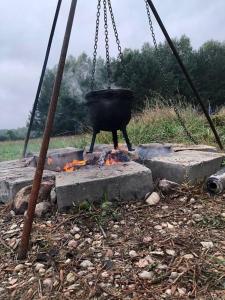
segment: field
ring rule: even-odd
[[[157,105],[153,108],[146,107],[145,111],[133,117],[128,127],[128,134],[133,144],[136,145],[143,143],[158,142],[170,142],[191,143],[184,132],[173,110],[167,107]],[[204,116],[200,114],[195,108],[192,107],[180,108],[179,109],[188,129],[192,134],[197,143],[203,143],[211,145],[215,144],[213,135]],[[91,135],[89,134],[85,134],[80,136],[60,137],[55,137],[51,139],[50,148],[59,148],[71,146],[80,148],[90,143]],[[23,141],[0,142],[0,161],[21,158],[23,146]],[[220,111],[217,115],[213,117],[222,141],[225,142],[225,115],[224,111]],[[41,144],[41,139],[32,139],[29,144],[28,151],[31,152],[38,152]],[[111,135],[108,133],[102,133],[98,136],[97,143],[111,143]],[[120,142],[122,142],[122,136],[120,135]]]

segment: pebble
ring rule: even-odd
[[[116,234],[111,234],[111,238],[116,239],[118,239],[118,235]]]
[[[74,273],[70,272],[71,273],[67,274],[66,279],[68,283],[73,283],[75,281],[75,277]]]
[[[74,235],[79,232],[80,232],[80,228],[76,226],[74,226],[70,231],[71,234]]]
[[[199,222],[203,220],[203,216],[199,214],[193,214],[192,217],[195,222]]]
[[[9,283],[10,285],[14,285],[18,280],[17,278],[9,278]]]
[[[162,230],[162,226],[158,225],[157,225],[153,227],[155,228],[154,229],[158,230]]]
[[[154,206],[158,204],[160,201],[160,197],[158,193],[157,192],[153,192],[146,200],[146,203],[150,205],[150,206]]]
[[[186,294],[187,290],[184,288],[178,288],[178,292],[180,296],[184,296]]]
[[[65,262],[66,265],[67,263],[67,265],[71,263],[71,259],[67,259]]]
[[[148,243],[152,241],[152,238],[149,236],[147,236],[143,238],[143,243]]]
[[[209,249],[214,247],[214,246],[213,242],[209,241],[211,242],[201,242],[201,245],[204,247],[202,248]]]
[[[105,257],[110,258],[113,256],[113,251],[110,249],[108,249],[105,255]]]
[[[109,273],[105,271],[101,274],[102,279],[103,278],[108,278],[109,277]]]
[[[43,281],[43,285],[48,288],[51,289],[53,285],[52,279],[51,278],[47,278]]]
[[[190,199],[190,204],[192,204],[196,203],[196,200],[193,198]]]
[[[162,206],[162,210],[168,210],[170,208],[167,206]]]
[[[4,292],[5,289],[0,287],[0,293]]]
[[[173,280],[177,278],[179,274],[176,272],[171,272],[170,279],[171,279]]]
[[[154,274],[153,273],[153,272],[144,271],[138,274],[139,278],[151,280],[149,279],[152,279]]]
[[[188,259],[193,259],[195,257],[191,254],[187,254],[183,256],[185,259],[190,260]]]
[[[183,203],[187,201],[188,198],[186,196],[181,198],[178,200]]]
[[[136,264],[136,266],[140,267],[138,268],[143,268],[149,265],[149,261],[146,259],[140,259]]]
[[[44,269],[45,267],[46,266],[40,263],[37,263],[35,266],[35,270],[38,271],[41,269]]]
[[[113,226],[113,228],[117,230],[118,228],[119,230],[120,226],[116,224],[116,225]]]
[[[84,268],[92,267],[93,266],[92,262],[88,260],[85,260],[81,262],[80,266]]]
[[[171,289],[167,289],[166,292],[167,295],[172,295],[172,290]]]
[[[10,228],[10,230],[13,230],[17,228],[17,224],[12,224]]]
[[[134,258],[138,256],[137,252],[133,250],[132,249],[129,253],[129,256],[132,258]]]
[[[174,250],[170,249],[166,249],[166,253],[171,256],[175,256],[176,254],[176,252]]]
[[[24,265],[22,264],[20,264],[16,266],[14,270],[15,272],[19,272],[24,269]]]
[[[80,234],[75,234],[74,237],[77,241],[78,240],[81,238]]]
[[[78,244],[78,242],[74,240],[70,240],[68,243],[68,247],[73,249],[77,248]]]
[[[45,274],[46,270],[44,268],[40,268],[39,271],[40,274]]]
[[[221,215],[224,219],[225,217],[225,212],[224,212],[222,213],[221,214]]]

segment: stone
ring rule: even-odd
[[[48,202],[41,202],[37,204],[35,210],[35,215],[38,217],[42,217],[46,215],[51,209],[51,204]]]
[[[151,171],[147,168],[141,165],[131,161],[126,163],[120,163],[109,166],[86,166],[74,172],[66,173],[61,173],[56,176],[56,184],[57,202],[59,211],[63,211],[87,200],[92,203],[95,202],[99,202],[106,197],[108,201],[116,200],[123,201],[142,200],[148,192],[152,192],[153,188],[153,184]]]
[[[160,190],[161,191],[165,194],[168,195],[173,193],[177,191],[180,185],[175,182],[164,179],[160,180],[160,181],[158,186]]]
[[[37,263],[35,266],[35,270],[38,271],[41,269],[44,269],[45,267],[46,266],[40,263]]]
[[[78,245],[78,242],[74,240],[70,240],[68,243],[68,247],[72,249],[76,249]]]
[[[74,273],[72,272],[71,272],[67,274],[66,279],[68,283],[72,283],[76,281],[75,280],[76,278]]]
[[[160,200],[160,197],[158,193],[154,192],[146,199],[146,203],[150,205],[150,206],[154,206],[158,204]]]
[[[14,272],[19,272],[23,270],[24,269],[24,265],[22,264],[17,265],[14,269],[16,271]]]
[[[140,277],[138,278],[150,280],[153,278],[154,274],[153,272],[143,271],[137,275]]]
[[[199,214],[194,214],[193,213],[192,218],[195,222],[199,222],[203,220],[203,216]]]
[[[17,215],[23,215],[27,209],[28,207],[28,200],[29,202],[32,186],[33,185],[28,185],[20,190],[16,195],[14,199],[12,207],[14,211]],[[49,200],[51,190],[54,184],[54,182],[52,181],[46,181],[48,182],[43,182],[41,185],[37,202],[37,204],[43,201],[45,201]]]
[[[86,260],[85,260],[81,262],[80,266],[84,268],[88,268],[93,266],[94,265],[90,262],[92,261]]]
[[[166,249],[166,253],[171,256],[175,256],[176,254],[176,252],[172,249]]]
[[[129,253],[129,256],[132,258],[134,258],[138,256],[137,252],[133,250],[132,249]]]
[[[80,232],[80,228],[76,226],[74,226],[70,231],[70,233],[74,235],[79,232]]]
[[[214,247],[214,246],[213,242],[209,241],[211,242],[201,242],[202,247],[206,249],[209,249]]]
[[[6,203],[14,200],[17,193],[23,188],[31,185],[33,180],[36,169],[35,167],[27,167],[27,159],[23,159],[21,160],[17,160],[4,162],[0,162],[0,202]],[[45,170],[43,174],[43,181],[54,180],[56,172]]]
[[[183,257],[188,260],[191,259],[193,259],[195,257],[191,254],[185,254]]]
[[[52,288],[53,284],[52,279],[51,278],[47,278],[43,281],[43,285],[50,290]]]
[[[193,184],[201,182],[206,178],[211,175],[215,173],[219,170],[224,159],[225,155],[221,153],[206,152],[202,151],[196,151],[186,150],[169,154],[151,158],[143,161],[144,165],[149,168],[152,172],[154,180],[159,179],[166,179],[178,183],[178,184],[186,182]]]
[[[50,196],[52,206],[53,204],[54,206],[57,202],[57,198],[55,186],[51,191]]]

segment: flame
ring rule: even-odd
[[[120,162],[119,161],[117,158],[114,158],[109,154],[106,160],[105,161],[105,165],[107,166],[114,165]]]
[[[78,166],[79,167],[87,165],[86,164],[86,160],[74,160],[71,162],[69,162],[64,165],[63,170],[65,172],[72,172],[76,170]]]

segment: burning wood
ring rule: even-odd
[[[85,160],[74,160],[71,162],[69,162],[64,165],[63,170],[65,172],[72,172],[78,169],[79,167],[84,166],[86,165],[87,161]]]

